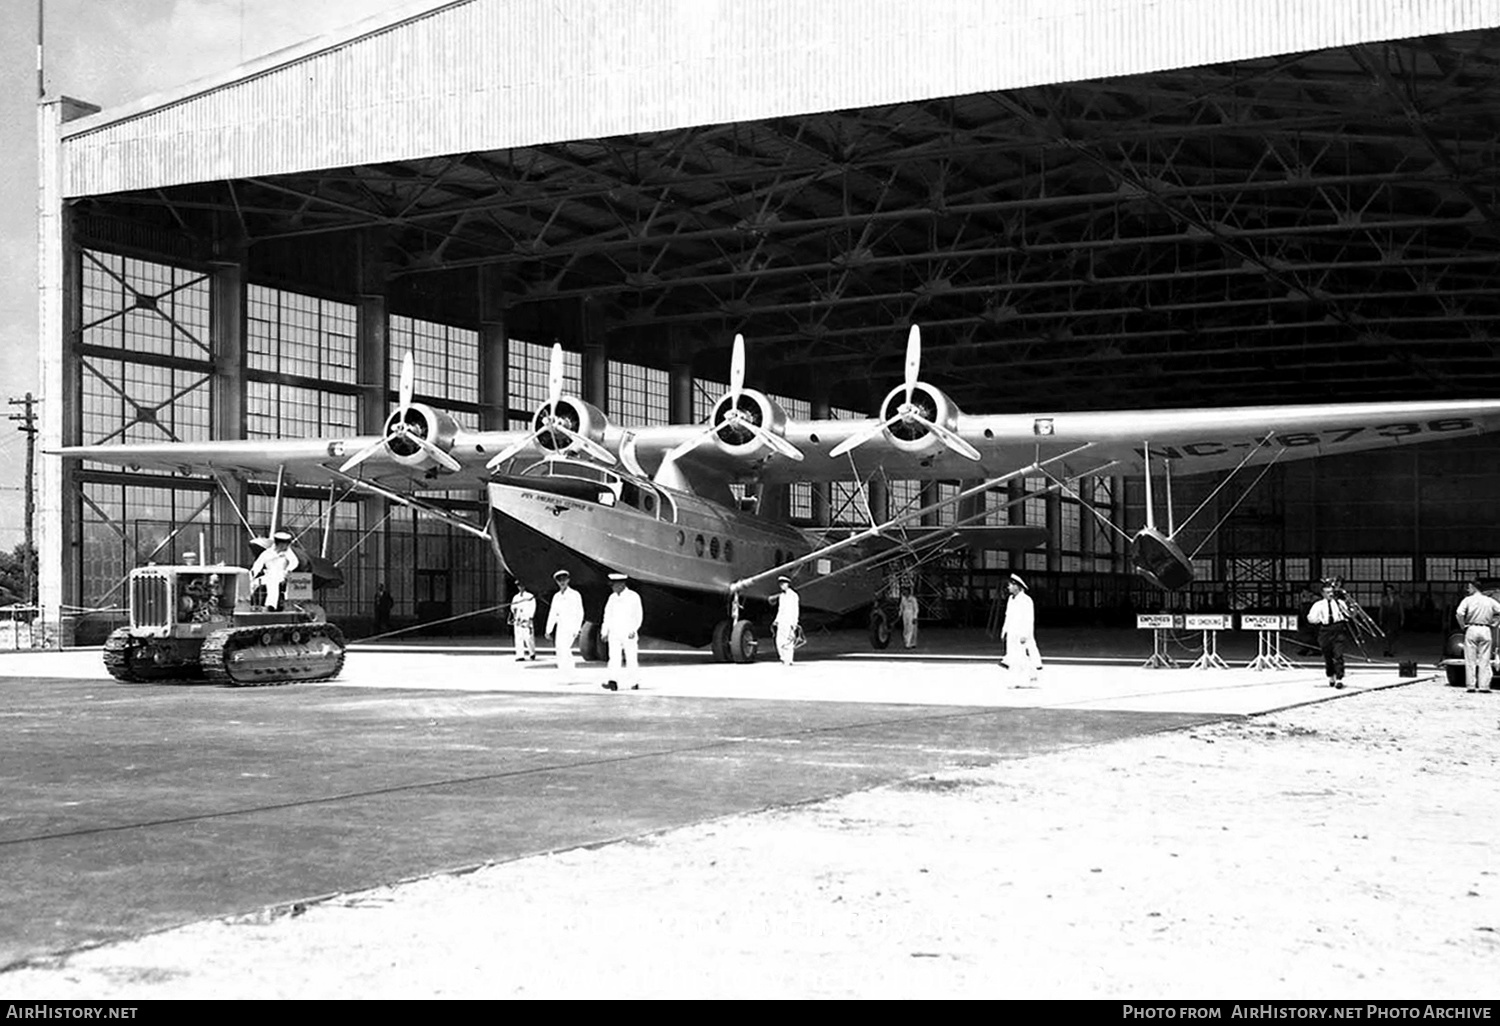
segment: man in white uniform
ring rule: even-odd
[[[1034,639],[1035,619],[1034,604],[1023,579],[1012,573],[1007,583],[1009,594],[1001,634],[1005,649],[1005,658],[1002,663],[1013,674],[1026,673],[1028,686],[1036,686],[1042,661]],[[1013,683],[1011,687],[1021,687],[1021,683]]]
[[[1491,655],[1493,643],[1492,629],[1500,620],[1500,603],[1483,592],[1477,579],[1467,582],[1467,594],[1457,607],[1456,616],[1458,622],[1465,632],[1464,644],[1467,691],[1488,693],[1492,677]]]
[[[639,595],[628,587],[628,579],[625,574],[611,573],[609,577],[612,593],[605,606],[601,626],[601,637],[608,642],[610,679],[602,685],[605,690],[618,691],[621,681],[628,681],[632,690],[639,690],[638,671],[639,631],[643,618],[643,610]]]
[[[537,604],[536,598],[523,583],[518,583],[518,589],[511,602],[510,613],[517,661],[534,660],[536,656],[536,645],[534,633],[534,622]]]
[[[907,650],[914,648],[917,642],[918,630],[918,603],[910,589],[903,588],[898,607],[898,614],[902,624],[904,646]]]
[[[252,584],[264,585],[266,592],[265,605],[268,610],[280,610],[286,579],[301,563],[291,547],[292,535],[283,529],[273,533],[272,544],[257,557],[251,568]]]
[[[559,570],[554,575],[558,590],[551,603],[546,633],[554,637],[557,665],[560,670],[571,671],[576,667],[572,647],[584,621],[584,611],[581,596],[577,591],[570,588],[570,574],[565,570]]]
[[[783,665],[793,665],[797,629],[800,617],[800,598],[791,585],[790,577],[782,576],[777,579],[781,593],[770,600],[778,606],[774,621],[776,646],[779,657]]]

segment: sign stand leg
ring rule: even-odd
[[[1191,669],[1229,669],[1228,665],[1218,654],[1216,648],[1217,631],[1205,629],[1203,633],[1203,654],[1192,664]]]
[[[1158,628],[1153,630],[1153,652],[1150,658],[1143,664],[1143,668],[1177,668],[1178,663],[1166,652],[1166,631]]]

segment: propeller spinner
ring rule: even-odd
[[[762,404],[744,389],[746,359],[743,335],[737,333],[734,338],[730,371],[729,392],[715,407],[703,431],[679,444],[666,454],[664,462],[674,462],[706,441],[716,437],[727,444],[739,446],[757,439],[778,454],[795,461],[804,460],[804,454],[779,434],[765,428]]]
[[[414,385],[414,362],[412,354],[409,350],[403,358],[398,393],[398,408],[387,420],[383,436],[347,460],[340,467],[341,472],[348,473],[380,451],[388,451],[401,457],[410,457],[422,454],[451,472],[461,471],[461,464],[446,451],[432,441],[433,426],[427,408],[412,404]]]
[[[508,446],[489,460],[486,465],[489,470],[494,470],[523,451],[534,441],[546,449],[556,452],[564,452],[577,448],[603,463],[612,464],[617,462],[615,456],[606,448],[580,432],[581,420],[571,398],[567,399],[563,396],[564,364],[563,350],[560,344],[553,345],[549,370],[549,391],[548,402],[540,408],[534,418],[532,432]]]
[[[942,422],[935,405],[928,403],[929,398],[941,395],[931,386],[920,381],[921,344],[919,326],[913,325],[909,331],[906,351],[904,384],[888,394],[881,408],[882,412],[890,407],[892,399],[901,394],[902,400],[892,413],[885,419],[839,443],[828,453],[832,457],[838,457],[886,432],[908,442],[916,441],[927,435],[934,437],[949,449],[973,461],[980,461],[981,455],[971,444]]]

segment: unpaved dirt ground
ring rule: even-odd
[[[0,973],[0,993],[9,998],[264,998],[929,997],[1494,999],[1500,992],[1500,878],[1493,863],[1500,834],[1500,694],[1471,695],[1427,681],[1238,721],[923,778],[814,804],[738,816],[590,850],[573,850],[224,921],[201,923]]]

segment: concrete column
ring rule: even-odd
[[[811,486],[812,516],[814,525],[821,527],[828,527],[831,521],[831,486],[829,482],[814,482]],[[810,409],[812,420],[827,420],[831,415],[831,405],[825,388],[820,388],[810,401]]]
[[[60,159],[60,129],[62,124],[101,108],[63,96],[39,103],[37,111],[38,168],[38,339],[40,391],[38,450],[45,451],[80,442],[81,430],[78,343],[81,296],[78,250],[72,236],[72,213],[64,198],[63,170]],[[38,600],[46,623],[59,625],[58,643],[66,646],[71,640],[71,622],[63,624],[61,615],[64,605],[78,603],[80,543],[76,527],[79,499],[76,482],[76,463],[42,455],[37,464],[36,543],[38,555]]]
[[[1061,568],[1061,547],[1058,543],[1061,537],[1061,497],[1057,491],[1047,492],[1046,499],[1046,522],[1049,544],[1046,550],[1046,565],[1049,572],[1058,572]]]
[[[379,435],[391,408],[389,396],[389,370],[390,348],[385,269],[381,255],[383,235],[379,229],[364,232],[357,239],[356,252],[359,293],[356,308],[356,381],[363,383],[358,398],[358,428],[361,435]],[[374,592],[374,584],[383,580],[389,582],[394,593],[408,582],[393,581],[387,525],[365,536],[358,562],[375,580],[350,579],[348,587],[359,590],[360,609]],[[388,500],[371,494],[360,497],[360,530],[362,535],[386,519],[390,506]]]
[[[1006,482],[1006,518],[1009,525],[1016,526],[1025,525],[1025,514],[1024,503],[1020,501],[1026,493],[1024,478],[1017,477]],[[1025,550],[1009,550],[1008,557],[1012,569],[1025,567]]]
[[[1099,524],[1091,511],[1093,507],[1092,502],[1094,479],[1091,475],[1078,480],[1078,492],[1084,501],[1080,507],[1080,550],[1086,561],[1085,565],[1087,572],[1095,572],[1093,561],[1098,543]]]
[[[509,426],[509,391],[508,387],[509,345],[506,330],[503,285],[498,266],[479,268],[479,306],[481,319],[479,345],[480,375],[480,401],[482,405],[482,427],[486,430],[506,430]]]
[[[938,486],[936,481],[922,481],[919,491],[918,508],[924,508],[938,501]],[[924,527],[936,526],[939,522],[939,511],[930,511],[922,514],[919,520],[920,525]]]
[[[669,418],[673,424],[686,424],[694,422],[694,377],[692,369],[693,351],[691,340],[678,329],[669,339]]]
[[[237,440],[246,438],[246,382],[247,350],[245,342],[245,285],[243,245],[238,240],[222,248],[219,259],[213,261],[210,282],[211,295],[210,345],[214,365],[212,438],[216,440]],[[247,503],[247,489],[243,479],[221,476],[211,505],[211,515],[215,528],[215,549],[226,562],[240,563],[253,555],[240,520]],[[257,532],[265,525],[251,525]]]

